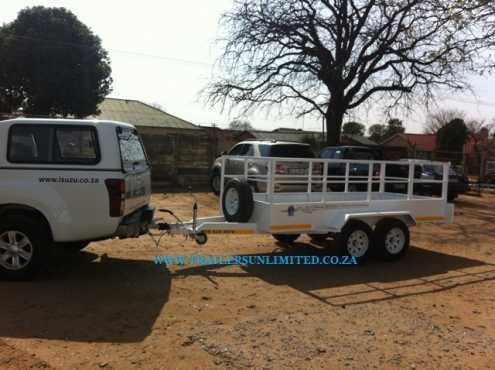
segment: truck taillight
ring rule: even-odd
[[[125,179],[106,179],[105,183],[109,196],[109,201],[110,217],[119,217],[123,216],[124,212],[125,190]]]

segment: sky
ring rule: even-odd
[[[143,0],[130,2],[109,0],[104,1],[78,0],[65,1],[59,0],[26,1],[22,0],[2,0],[0,23],[12,22],[23,7],[39,5],[56,7],[61,6],[70,10],[102,39],[103,47],[109,51],[112,65],[113,89],[110,97],[138,100],[149,103],[157,103],[168,112],[196,124],[212,126],[227,127],[229,122],[238,117],[238,112],[221,111],[221,107],[209,107],[200,96],[200,91],[211,81],[213,66],[220,52],[214,41],[220,34],[218,24],[220,16],[232,6],[232,0],[179,0],[155,1]],[[463,110],[472,119],[495,120],[495,76],[486,76],[482,78],[471,78],[474,94],[468,93],[455,95],[447,94],[438,103],[439,108]],[[272,113],[254,113],[246,118],[258,129],[272,130],[278,127],[285,127],[310,130],[321,130],[321,119],[311,118],[296,119],[288,114],[279,114],[279,109],[273,109]],[[411,113],[401,113],[393,115],[403,120],[408,132],[422,132],[427,108],[419,106]],[[387,118],[378,106],[363,108],[347,117],[369,125],[385,122]]]

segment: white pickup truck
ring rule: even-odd
[[[83,249],[89,242],[114,237],[124,238],[142,235],[148,231],[148,226],[153,219],[154,209],[149,205],[151,192],[150,168],[143,145],[134,126],[126,123],[107,121],[50,119],[21,119],[0,121],[0,274],[14,279],[28,278],[40,265],[49,248],[56,243],[74,250]]]

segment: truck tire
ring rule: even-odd
[[[220,196],[221,182],[221,175],[219,170],[214,170],[210,178],[210,186],[213,193],[218,196],[219,194]]]
[[[337,244],[339,247],[340,255],[345,256],[349,256],[355,258],[359,263],[365,261],[371,253],[373,245],[372,230],[366,223],[358,220],[352,220],[347,223],[339,234],[337,234]]]
[[[408,250],[410,241],[410,234],[407,225],[399,219],[388,218],[380,221],[377,225],[374,231],[374,240],[378,256],[382,259],[388,261],[393,261],[402,258]]]
[[[248,222],[251,217],[254,207],[253,193],[250,185],[245,181],[237,179],[234,179],[228,182],[224,190],[222,201],[223,214],[228,222]]]
[[[279,242],[283,244],[291,244],[293,243],[299,238],[300,234],[273,234],[273,237]]]
[[[41,264],[44,254],[46,248],[51,242],[48,231],[36,220],[29,216],[17,215],[8,216],[0,220],[0,274],[11,280],[23,280],[28,279],[36,273]]]

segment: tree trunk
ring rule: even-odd
[[[341,141],[341,132],[345,111],[336,107],[331,107],[333,106],[331,103],[325,115],[326,124],[327,132],[327,145],[331,146],[334,145],[340,145]]]

